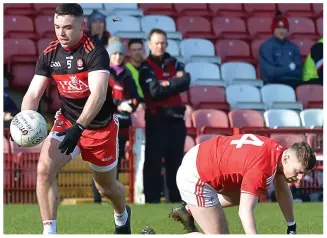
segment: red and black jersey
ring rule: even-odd
[[[82,39],[72,48],[64,49],[57,40],[52,41],[39,57],[36,66],[35,74],[45,76],[53,79],[56,81],[62,106],[61,111],[65,117],[73,123],[79,118],[90,94],[88,83],[88,73],[95,71],[99,71],[108,72],[108,78],[109,76],[109,55],[103,46],[96,45],[84,32]],[[115,110],[115,106],[113,103],[111,88],[108,88],[106,100],[103,105],[98,114],[88,126],[88,129],[94,129],[106,127],[112,119],[112,116]]]

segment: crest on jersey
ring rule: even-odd
[[[73,76],[69,76],[72,84],[74,85],[78,84],[78,80],[76,76],[74,74]]]
[[[85,67],[83,66],[84,64],[82,59],[78,59],[77,62],[77,69],[79,70],[81,70]]]

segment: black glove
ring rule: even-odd
[[[66,155],[67,155],[71,154],[74,150],[85,128],[81,125],[77,123],[71,127],[62,132],[57,133],[57,136],[65,136],[63,140],[60,144],[59,147],[59,151],[60,149],[61,153],[65,153],[66,151]]]
[[[290,235],[295,235],[296,233],[296,224],[290,226],[288,226],[287,230],[287,234]]]

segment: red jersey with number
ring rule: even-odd
[[[272,182],[276,173],[278,164],[281,160],[282,154],[285,150],[278,142],[266,137],[249,134],[244,135],[228,136],[219,136],[200,144],[197,159],[197,169],[201,180],[206,183],[212,186],[217,192],[225,190],[225,191],[239,189],[243,192],[249,193],[257,196],[265,190],[267,185]]]

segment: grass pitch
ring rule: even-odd
[[[114,226],[113,211],[110,205],[84,204],[86,205],[59,206],[57,224],[58,228],[58,234],[113,234]],[[181,225],[178,223],[169,219],[168,215],[173,205],[169,204],[159,204],[157,205],[131,205],[132,211],[132,230],[133,234],[137,234],[147,225],[153,228],[157,234],[181,234],[185,233]],[[42,227],[39,215],[39,210],[37,205],[4,205],[4,234],[42,234]],[[323,203],[299,203],[294,205],[295,214],[298,234],[323,234]],[[258,230],[260,234],[286,234],[286,224],[277,203],[261,203],[256,207],[255,211]],[[233,234],[244,234],[238,214],[238,207],[234,207],[224,209],[226,213],[229,225],[230,232]]]

